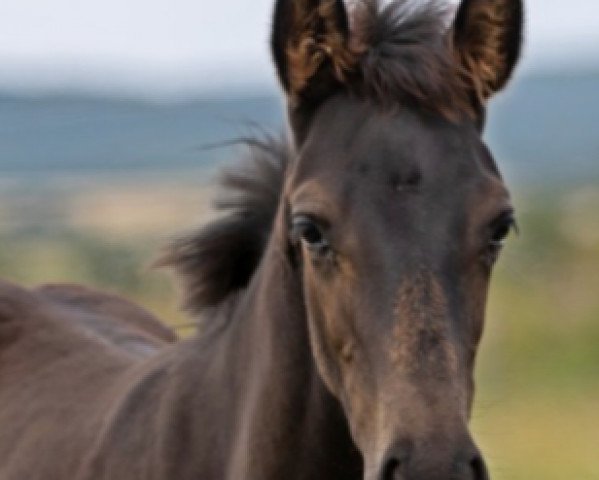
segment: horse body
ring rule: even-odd
[[[521,42],[522,4],[520,0],[463,0],[449,30],[444,10],[433,0],[414,10],[407,1],[397,0],[382,8],[376,0],[360,0],[350,16],[342,0],[277,0],[271,45],[279,77],[287,98],[291,138],[287,141],[250,142],[249,162],[223,178],[228,193],[218,201],[225,214],[170,247],[161,263],[175,267],[185,281],[187,306],[203,320],[202,334],[180,342],[155,318],[124,300],[72,286],[47,287],[32,291],[0,284],[0,479],[5,480],[198,480],[330,480],[488,480],[487,468],[467,428],[474,393],[473,368],[484,323],[484,308],[492,267],[514,221],[508,192],[481,137],[487,99],[505,85],[516,63]]]
[[[3,283],[0,287],[0,395],[2,402],[0,417],[3,432],[0,438],[1,478],[72,478],[79,462],[96,438],[121,389],[118,385],[146,358],[174,341],[174,335],[156,319],[142,309],[116,297],[72,286],[49,286],[31,291]]]
[[[75,319],[99,312],[77,306],[74,319],[65,314],[62,299],[73,296],[73,288],[47,287],[31,292],[6,284],[1,291],[3,345],[0,360],[0,424],[7,426],[0,437],[0,479],[60,480],[135,479],[259,478],[264,479],[361,478],[360,459],[350,439],[338,402],[329,394],[316,372],[307,347],[307,335],[304,324],[288,312],[297,299],[286,298],[275,304],[264,294],[255,296],[264,300],[238,306],[240,319],[227,319],[227,328],[174,344],[170,334],[155,338],[154,354],[139,354],[139,346],[129,341],[124,345]],[[131,309],[137,308],[121,300],[121,314],[111,304],[113,317],[102,317],[100,322],[121,324],[132,323]],[[106,294],[85,290],[85,298],[97,304],[107,299]],[[285,272],[272,272],[278,285]],[[159,324],[148,322],[147,331],[156,331]],[[273,289],[269,282],[261,282],[260,289]],[[140,319],[145,319],[145,312],[139,310]],[[260,348],[247,348],[252,343]]]

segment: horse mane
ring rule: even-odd
[[[395,106],[410,103],[453,120],[464,114],[473,115],[473,109],[471,88],[472,80],[458,62],[453,50],[451,31],[448,27],[455,9],[448,1],[426,0],[417,3],[413,0],[394,0],[386,4],[379,0],[358,0],[353,3],[351,16],[352,30],[350,48],[354,53],[356,60],[353,71],[348,73],[347,88],[356,95],[369,98],[384,106]]]
[[[219,306],[234,293],[246,287],[261,259],[270,235],[282,191],[285,173],[291,157],[289,144],[284,138],[268,136],[261,139],[245,139],[241,141],[246,147],[246,153],[237,167],[230,167],[223,171],[220,180],[220,192],[215,199],[214,206],[219,215],[202,227],[173,241],[158,260],[157,266],[173,268],[183,282],[184,308],[193,313],[199,313],[207,308]]]
[[[264,139],[246,139],[247,153],[238,167],[226,169],[220,181],[221,193],[214,203],[219,216],[196,231],[177,239],[167,248],[156,264],[173,268],[182,280],[184,289],[184,307],[195,314],[207,308],[218,306],[248,285],[261,259],[270,235],[283,185],[285,173],[291,157],[291,148],[284,138],[268,137]],[[410,1],[396,0],[382,8],[378,0],[358,0],[354,7],[352,18],[355,39],[351,48],[360,55],[356,70],[346,87],[358,95],[369,97],[384,105],[395,105],[413,101],[428,109],[450,117],[469,110],[470,98],[447,39],[447,21],[448,9],[435,0],[428,0],[419,6],[413,6]]]

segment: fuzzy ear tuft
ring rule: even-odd
[[[351,70],[355,60],[348,47],[349,37],[349,21],[343,0],[278,0],[275,7],[271,46],[278,74],[282,85],[288,96],[290,105],[297,107],[304,100],[310,101],[327,94],[323,90],[325,86],[343,82],[346,73]]]
[[[503,88],[508,81],[519,59],[522,43],[523,17],[523,7],[522,0],[462,0],[458,10],[452,31],[454,51],[477,100],[482,106],[494,94]]]

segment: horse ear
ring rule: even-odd
[[[311,111],[336,88],[343,83],[345,76],[352,68],[354,57],[349,50],[349,20],[343,0],[277,0],[274,14],[273,29],[271,37],[271,47],[279,79],[288,97],[292,126],[301,137],[302,124]]]
[[[494,94],[502,89],[508,81],[519,59],[522,42],[523,18],[523,7],[522,0],[461,0],[452,30],[452,42],[456,56],[462,70],[469,81],[481,106]]]

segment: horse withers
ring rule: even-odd
[[[56,286],[53,295],[4,286],[0,298],[0,472],[2,480],[133,480],[137,479],[226,480],[485,480],[488,470],[467,426],[473,399],[473,367],[481,332],[491,269],[515,220],[509,196],[492,157],[481,139],[487,100],[506,85],[519,56],[522,25],[521,0],[463,0],[450,23],[447,8],[432,0],[420,5],[400,0],[380,4],[371,0],[356,1],[349,10],[341,0],[277,0],[271,40],[276,68],[287,99],[291,139],[252,142],[246,164],[224,176],[225,193],[218,202],[222,216],[173,244],[161,261],[176,268],[185,282],[188,308],[201,318],[202,334],[176,344],[150,320],[130,322],[130,306],[89,318],[89,303],[65,310],[65,297]]]

